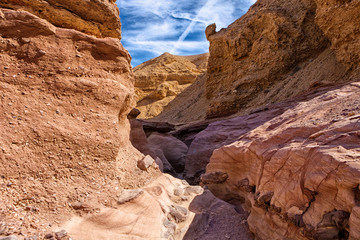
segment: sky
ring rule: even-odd
[[[257,0],[116,0],[120,10],[120,16],[122,24],[122,42],[124,46],[130,53],[132,57],[132,65],[137,66],[143,62],[158,56],[166,52],[176,55],[193,55],[208,52],[209,43],[206,39],[204,32],[206,27],[215,22],[218,30],[226,27],[247,12],[248,8]]]

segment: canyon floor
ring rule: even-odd
[[[216,31],[216,24],[209,25],[204,32],[210,44],[209,53],[190,56],[176,56],[167,52],[132,69],[130,53],[121,44],[121,26],[118,8],[113,0],[73,1],[48,0],[20,1],[0,1],[0,240],[80,240],[119,239],[140,240],[151,239],[186,240],[315,239],[360,239],[360,57],[359,53],[360,1],[288,0],[258,0],[247,13],[226,28]]]

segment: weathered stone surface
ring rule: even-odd
[[[19,240],[19,238],[15,236],[10,236],[6,237],[0,237],[0,240]]]
[[[338,53],[336,43],[338,37],[344,41],[343,49],[349,44],[354,47],[343,53],[347,58],[346,52],[352,52],[351,57],[356,58],[356,48],[358,43],[356,29],[358,29],[358,3],[354,0],[351,4],[334,1],[329,3],[333,8],[329,8],[328,1],[299,1],[295,0],[287,1],[259,0],[250,8],[249,12],[228,27],[208,36],[210,43],[210,53],[208,71],[209,78],[206,83],[206,96],[210,101],[207,111],[207,117],[212,118],[236,113],[247,114],[258,107],[277,102],[305,93],[317,86],[347,81],[350,79],[344,77],[346,69]],[[344,30],[341,22],[347,22]],[[336,6],[340,6],[339,10],[332,10]],[[342,18],[345,14],[349,14],[346,18]],[[327,21],[333,18],[337,21]],[[332,44],[333,50],[328,48]],[[357,21],[353,25],[352,21]]]
[[[115,239],[143,240],[152,239],[182,239],[186,232],[184,229],[191,224],[195,214],[186,210],[196,194],[192,193],[185,202],[178,196],[173,195],[175,189],[181,187],[185,189],[186,185],[182,184],[181,180],[173,178],[169,175],[165,174],[143,187],[142,194],[136,194],[140,191],[134,190],[125,190],[128,196],[129,201],[121,201],[122,204],[114,206],[111,208],[104,208],[98,213],[82,217],[74,217],[62,227],[75,239],[82,240]],[[121,197],[124,194],[120,193]]]
[[[181,172],[184,170],[185,160],[188,148],[184,143],[171,135],[165,134],[154,133],[149,136],[148,140],[150,147],[158,156],[163,162],[165,167],[165,162],[169,162],[176,172]],[[162,157],[166,158],[163,161]]]
[[[254,239],[249,229],[246,221],[248,214],[240,206],[236,207],[215,197],[208,189],[201,195],[196,197],[191,203],[188,209],[196,214],[192,223],[183,239],[186,240],[191,240],[195,239],[202,240],[234,239],[239,240],[247,240]]]
[[[212,154],[214,150],[221,147],[232,143],[238,140],[240,136],[268,121],[278,115],[282,113],[292,105],[288,102],[286,103],[280,103],[275,106],[270,106],[265,109],[260,109],[252,114],[226,120],[218,121],[209,124],[207,128],[196,135],[190,146],[186,157],[185,170],[185,177],[191,184],[199,184],[201,174],[203,174]]]
[[[163,55],[148,61],[134,68],[135,78],[135,85],[138,103],[137,107],[141,112],[139,118],[151,118],[157,116],[169,102],[188,87],[201,75],[206,71],[208,54],[204,54],[191,56],[175,56],[165,52]]]
[[[129,190],[123,190],[119,197],[117,202],[118,204],[122,204],[134,199],[138,197],[145,192],[141,189],[131,189]]]
[[[73,29],[92,35],[99,37],[106,37],[121,38],[121,27],[118,8],[114,0],[94,0],[90,1],[78,0],[2,0],[0,3],[0,7],[26,11],[38,16],[43,19],[45,19],[54,25],[58,27]]]
[[[130,140],[133,146],[145,155],[149,155],[155,159],[157,156],[150,148],[147,138],[147,137],[144,131],[142,122],[136,119],[129,119],[131,128],[130,133]]]
[[[51,228],[77,211],[70,207],[72,202],[88,202],[92,207],[89,212],[96,211],[96,206],[102,206],[109,196],[114,196],[115,187],[140,187],[161,172],[152,168],[147,172],[136,169],[136,162],[143,156],[130,145],[129,138],[130,128],[126,116],[134,106],[133,73],[130,64],[130,57],[117,38],[107,38],[101,39],[70,29],[58,28],[46,21],[28,12],[1,9],[0,20],[0,146],[0,217],[7,225],[1,235],[19,235],[20,231],[24,236],[32,236],[40,231],[40,238],[47,232],[53,232]],[[30,226],[43,226],[39,231]]]
[[[167,122],[175,124],[182,124],[191,123],[197,121],[201,121],[205,119],[209,101],[205,95],[205,83],[207,78],[207,74],[205,73],[197,77],[196,81],[179,94],[170,102],[164,107],[162,112],[158,115],[153,118],[154,121],[158,121]]]
[[[143,159],[139,160],[138,159],[137,166],[137,167],[144,171],[146,171],[155,161],[150,155],[146,155]]]
[[[360,48],[359,31],[360,27],[360,23],[358,20],[360,17],[360,3],[357,1],[337,1],[333,0],[329,1],[323,0],[315,0],[317,5],[316,22],[331,42],[331,48],[336,52],[336,56],[338,60],[345,64],[346,67],[351,70],[355,70],[358,68],[360,61],[360,55],[357,53]]]
[[[276,239],[305,239],[309,238],[328,239],[356,239],[360,238],[358,227],[359,218],[358,209],[359,204],[360,160],[360,83],[353,83],[331,90],[321,90],[315,95],[309,95],[304,99],[288,103],[288,108],[281,110],[282,113],[264,122],[256,128],[247,128],[234,143],[215,150],[206,169],[207,174],[219,172],[226,173],[229,177],[223,182],[208,184],[209,189],[217,196],[228,201],[238,200],[243,202],[245,208],[251,211],[248,221],[251,231],[261,239],[269,238]],[[237,118],[239,129],[247,127],[248,123],[241,118]],[[265,120],[271,110],[259,113]],[[222,124],[230,122],[223,120]]]

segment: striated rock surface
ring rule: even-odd
[[[101,39],[70,29],[57,28],[49,22],[27,12],[1,9],[0,18],[0,139],[0,235],[27,235],[37,231],[42,234],[68,218],[75,211],[95,212],[97,206],[110,205],[109,199],[117,188],[141,187],[161,172],[151,166],[147,172],[137,169],[136,164],[143,156],[130,145],[129,138],[130,128],[126,116],[134,106],[133,73],[130,64],[130,57],[117,38],[109,38]],[[75,201],[77,208],[71,207]]]
[[[355,69],[359,64],[357,51],[359,43],[358,25],[359,3],[355,1],[314,1],[306,0],[298,1],[294,0],[288,1],[259,0],[250,8],[249,12],[228,27],[216,33],[209,27],[207,36],[210,42],[210,53],[208,69],[209,78],[206,83],[206,96],[210,103],[207,109],[207,117],[211,118],[235,114],[247,114],[258,107],[277,102],[305,93],[315,87],[348,81],[350,77],[344,77],[349,69]]]
[[[203,75],[206,70],[208,57],[208,54],[204,54],[191,56],[175,56],[165,52],[163,55],[148,61],[134,68],[135,78],[135,86],[137,97],[137,107],[141,112],[139,118],[151,118],[157,116],[169,102],[173,100],[176,96],[193,83],[199,76]]]
[[[190,145],[186,158],[184,177],[192,184],[198,184],[200,180],[200,176],[204,173],[206,165],[207,165],[214,150],[237,141],[241,135],[259,126],[285,111],[291,104],[283,103],[278,106],[265,109],[260,109],[252,114],[226,120],[218,121],[212,123],[207,126],[206,129],[195,135],[195,136]],[[267,111],[264,116],[263,111]]]
[[[237,122],[238,133],[237,140],[233,143],[215,150],[206,169],[206,174],[202,177],[209,188],[216,196],[228,201],[238,204],[242,203],[245,208],[251,212],[248,221],[250,230],[260,239],[360,239],[359,227],[360,217],[359,213],[360,153],[360,82],[356,82],[330,90],[319,89],[315,95],[309,95],[304,99],[289,102],[287,107],[278,106],[279,113],[274,116],[272,109],[248,116],[267,119],[257,127],[242,118],[233,119],[232,122],[222,121],[224,125]]]
[[[150,239],[182,239],[193,219],[195,214],[187,210],[189,205],[194,198],[203,192],[203,188],[190,186],[184,182],[167,175],[162,175],[149,184],[140,189],[134,190],[125,190],[117,194],[119,199],[118,204],[113,206],[113,208],[103,208],[97,213],[82,217],[74,217],[62,226],[74,238],[80,240],[115,239],[141,240]],[[182,189],[182,194],[174,194]]]
[[[99,37],[106,37],[121,38],[121,27],[119,15],[119,10],[114,0],[93,0],[89,1],[79,0],[2,0],[0,3],[0,7],[26,11],[38,16],[43,19],[45,19],[54,25],[58,27],[73,29],[92,35]]]

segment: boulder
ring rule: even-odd
[[[169,134],[152,133],[148,138],[149,144],[152,150],[158,155],[161,160],[163,155],[168,162],[169,162],[176,172],[180,173],[184,170],[185,160],[188,149],[188,147],[181,141]],[[165,168],[165,161],[164,166]]]
[[[146,171],[155,161],[151,156],[147,155],[143,158],[144,159],[138,160],[137,165],[138,168],[144,171]]]
[[[360,89],[360,82],[355,82],[350,84],[336,88],[319,90],[315,95],[309,95],[304,99],[289,104],[288,109],[277,115],[255,128],[249,128],[233,143],[215,150],[206,169],[206,175],[216,175],[220,172],[228,175],[225,181],[209,181],[205,179],[210,190],[218,197],[224,200],[242,202],[244,207],[251,212],[248,221],[250,229],[258,238],[287,239],[360,239],[358,228],[359,216],[358,212],[359,198],[360,164],[360,103],[359,99]],[[237,126],[246,126],[248,122],[238,121]],[[262,116],[266,118],[267,112],[262,112]]]

